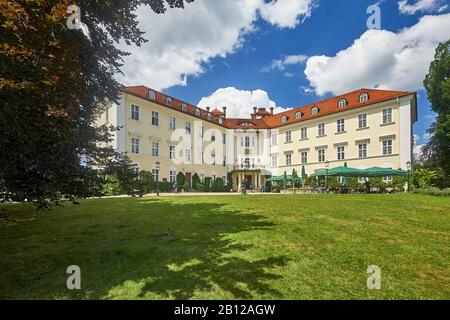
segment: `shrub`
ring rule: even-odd
[[[197,182],[196,187],[195,189],[200,192],[203,192],[205,190],[205,186],[203,184],[199,183],[198,184]]]
[[[184,182],[183,189],[183,190],[187,192],[188,191],[190,190],[190,186],[188,182],[186,182],[185,184]]]
[[[212,186],[212,178],[210,177],[205,177],[204,182],[204,190],[205,192],[209,192],[211,191],[210,186]]]
[[[413,176],[413,182],[414,186],[419,187],[417,188],[425,189],[429,187],[433,186],[433,182],[437,179],[438,176],[436,172],[432,170],[428,169],[418,169],[414,171]]]
[[[437,196],[450,196],[450,188],[442,189],[441,189],[434,187],[430,187],[426,188],[422,188],[424,189],[417,188],[412,190],[413,193],[420,194],[430,195]]]
[[[192,187],[193,189],[197,189],[197,184],[201,183],[200,177],[199,177],[197,173],[195,173],[192,177]]]
[[[225,191],[224,182],[222,178],[216,178],[214,182],[213,181],[212,189],[211,187],[212,192],[223,192]]]
[[[186,177],[185,176],[182,172],[179,172],[176,177],[176,182],[177,186],[181,187],[184,186],[184,185],[186,181]]]

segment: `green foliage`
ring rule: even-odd
[[[213,183],[212,188],[212,192],[225,192],[224,182],[222,178],[216,178],[214,182]]]
[[[210,177],[205,177],[204,183],[205,191],[206,192],[210,192],[212,187],[212,178]]]
[[[185,182],[183,186],[182,186],[184,191],[186,192],[190,191],[190,186],[188,182]]]
[[[183,187],[186,181],[186,178],[184,174],[185,173],[179,172],[176,177],[176,182],[177,186],[182,187]]]
[[[195,189],[199,192],[204,192],[205,190],[205,186],[203,184],[199,183],[198,182]]]
[[[450,176],[450,39],[448,41],[439,45],[436,50],[435,59],[431,64],[427,75],[424,81],[424,85],[427,91],[428,98],[431,103],[431,109],[437,114],[436,119],[428,131],[431,135],[430,141],[423,150],[426,158],[432,159],[438,166],[442,168],[446,177]]]
[[[1,1],[0,19],[1,31],[0,59],[1,63],[0,85],[1,91],[0,142],[0,197],[26,198],[37,204],[38,208],[45,208],[65,197],[70,199],[100,196],[104,191],[105,175],[112,172],[105,169],[110,162],[116,162],[115,167],[120,163],[119,156],[109,145],[112,131],[118,129],[107,125],[97,127],[96,120],[104,107],[101,102],[110,100],[117,101],[120,85],[114,78],[120,71],[126,52],[120,49],[118,43],[123,42],[129,45],[139,45],[146,41],[138,27],[136,9],[142,5],[148,5],[154,12],[163,13],[166,6],[163,0],[103,1],[78,1],[84,30],[69,29],[66,24],[69,16],[67,12],[69,1]],[[181,0],[169,0],[169,7],[182,7],[185,2]],[[131,185],[127,183],[126,191],[131,193]]]
[[[438,177],[435,171],[427,169],[416,169],[413,173],[413,185],[416,187],[424,189],[433,186],[433,183],[437,178]]]
[[[421,188],[416,188],[412,190],[413,193],[430,195],[437,196],[450,196],[450,188],[442,189],[442,190],[438,188],[434,187],[427,187],[429,188],[419,189]]]
[[[197,184],[201,183],[201,181],[199,176],[196,172],[192,177],[192,188],[194,189],[198,189],[196,188]]]

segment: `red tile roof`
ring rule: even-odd
[[[207,111],[191,104],[185,103],[187,107],[187,111],[182,110],[183,101],[172,97],[172,107],[166,105],[166,100],[169,96],[145,86],[129,86],[127,87],[122,87],[122,91],[147,100],[151,101],[148,96],[149,90],[153,90],[156,94],[156,98],[154,102],[180,112],[187,113],[191,115],[227,128],[257,129],[270,128],[274,128],[319,117],[352,109],[368,105],[375,103],[389,100],[416,93],[411,92],[371,89],[359,89],[352,92],[333,97],[319,102],[312,103],[279,113],[273,115],[265,110],[265,108],[260,108],[256,114],[263,117],[260,119],[255,119],[229,118],[223,119],[223,125],[219,124],[218,119],[223,116],[223,112],[216,108],[211,112],[211,121],[207,117]],[[369,96],[369,100],[365,102],[359,102],[359,98],[362,93],[367,93]],[[338,101],[345,98],[348,104],[344,107],[338,108]],[[314,116],[311,112],[313,107],[319,107],[319,113]],[[299,110],[302,114],[301,118],[296,119],[295,115]],[[287,121],[282,124],[281,120],[283,116],[287,116]],[[194,115],[197,108],[200,112],[200,116]]]

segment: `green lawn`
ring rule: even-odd
[[[161,198],[136,198],[85,200],[79,205],[67,205],[48,212],[36,212],[31,206],[15,205],[3,206],[0,215],[0,299],[298,299],[450,299],[450,198],[413,195],[260,195],[254,196],[224,196]],[[66,287],[66,267],[73,264],[81,266],[82,289],[70,291]],[[374,264],[382,269],[381,290],[367,290],[367,266]]]

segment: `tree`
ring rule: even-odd
[[[447,42],[439,44],[436,50],[435,59],[431,64],[427,75],[424,81],[424,85],[427,91],[428,97],[431,104],[431,108],[437,115],[436,119],[428,131],[431,135],[430,141],[423,150],[425,157],[433,160],[436,164],[442,168],[446,176],[450,176],[450,39]]]
[[[145,40],[134,12],[139,5],[148,5],[155,13],[164,13],[166,9],[165,0],[137,0],[123,1],[103,0],[100,5],[97,1],[82,0],[78,1],[83,29],[69,29],[67,25],[69,14],[66,13],[70,2],[66,0],[34,1],[0,0],[0,31],[2,41],[0,45],[0,96],[2,109],[0,113],[0,197],[19,196],[36,201],[39,207],[47,207],[50,200],[57,201],[61,195],[71,198],[101,195],[106,165],[111,162],[125,165],[124,157],[107,146],[110,141],[110,131],[118,128],[95,125],[95,120],[101,111],[104,101],[117,101],[120,85],[113,77],[121,71],[122,59],[127,53],[116,46],[121,39],[127,44],[141,45]],[[166,0],[170,7],[183,7],[185,3],[193,0]]]
[[[186,179],[186,178],[184,174],[182,173],[184,172],[179,172],[176,177],[176,183],[178,187],[183,187],[184,183],[185,185]]]

